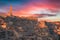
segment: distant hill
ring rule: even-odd
[[[34,14],[35,16],[41,18],[39,17],[51,16],[57,16],[54,14]]]
[[[7,14],[2,12],[0,12],[0,16],[7,16]]]

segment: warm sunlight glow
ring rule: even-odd
[[[46,8],[37,8],[32,10],[31,10],[27,13],[34,14],[56,14],[52,12],[50,12],[52,11]]]
[[[3,23],[2,28],[6,28],[6,23]]]

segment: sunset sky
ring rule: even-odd
[[[40,19],[44,19],[55,20],[60,20],[60,0],[0,0],[0,12],[4,13],[8,13],[10,9],[9,10],[11,4],[13,8],[13,14],[16,15],[20,16],[21,15],[29,15],[40,14],[38,15],[43,14],[49,14],[45,16],[45,15]],[[49,16],[49,15],[53,15],[54,16]]]

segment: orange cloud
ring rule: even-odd
[[[21,9],[20,8],[18,10],[15,11],[13,11],[13,13],[14,15],[31,15],[29,12],[33,10],[33,11],[37,9],[43,8],[44,9],[47,8],[47,9],[52,9],[52,10],[55,10],[56,7],[54,5],[46,4],[46,3],[45,4],[44,3],[29,3],[24,5],[24,7],[21,7]],[[19,7],[20,7],[20,6]]]

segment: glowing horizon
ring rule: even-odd
[[[40,15],[41,14],[45,14],[54,15],[56,15],[52,17],[52,16],[43,15],[41,18],[43,19],[43,18],[46,19],[52,20],[55,21],[52,19],[60,20],[59,16],[60,18],[59,14],[60,16],[60,1],[58,0],[16,0],[15,1],[13,0],[14,1],[10,0],[3,1],[5,0],[0,0],[0,4],[1,2],[0,7],[0,12],[3,13],[7,13],[11,10],[8,9],[10,9],[10,5],[12,5],[13,9],[13,13],[12,11],[13,15],[22,16],[20,15],[25,16],[35,16],[35,14],[39,14]],[[3,5],[2,6],[2,4],[3,4]],[[37,16],[38,16],[39,15],[37,15]],[[46,17],[46,16],[47,16],[48,17]],[[45,17],[45,18],[44,18],[44,17]]]

